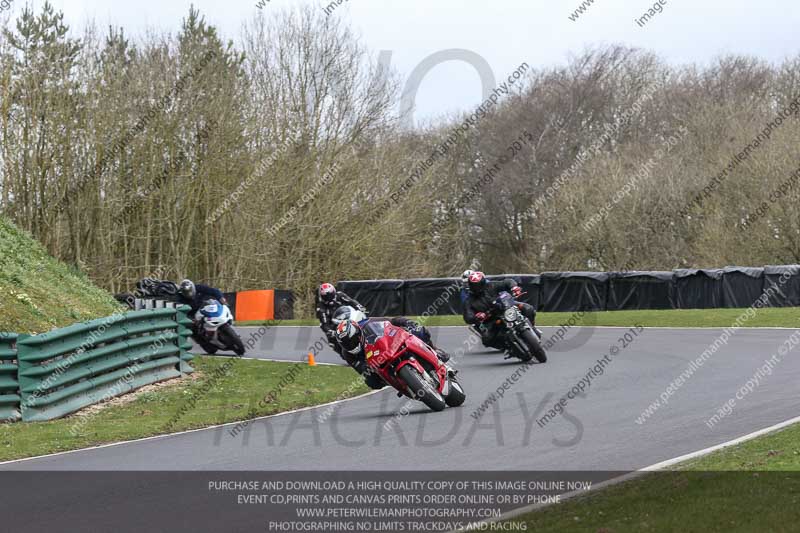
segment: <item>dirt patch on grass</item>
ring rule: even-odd
[[[195,372],[179,377],[144,386],[128,393],[110,399],[106,401],[88,406],[71,414],[68,418],[76,417],[81,418],[94,415],[102,411],[111,407],[122,406],[129,404],[135,401],[145,394],[157,392],[181,385],[187,385],[204,378],[203,372],[195,370]]]

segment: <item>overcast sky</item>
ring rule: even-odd
[[[621,43],[653,50],[672,63],[696,62],[705,63],[716,56],[727,53],[745,53],[776,62],[800,52],[797,29],[800,24],[800,4],[791,0],[667,0],[662,12],[642,28],[634,22],[654,3],[646,0],[597,0],[574,22],[568,18],[580,4],[582,0],[494,0],[490,8],[484,0],[346,0],[334,13],[349,20],[371,50],[392,50],[392,65],[405,78],[423,59],[436,52],[454,48],[471,50],[486,60],[499,82],[524,61],[535,67],[563,63],[570,53],[580,52],[587,44]],[[72,27],[81,28],[89,18],[102,25],[113,24],[123,26],[134,35],[151,28],[175,32],[192,3],[227,37],[236,39],[243,21],[259,12],[255,0],[51,0],[56,7],[63,10]],[[481,84],[476,70],[465,62],[451,61],[437,66],[424,79],[417,98],[417,118],[427,119],[447,112],[472,108],[481,101]],[[270,0],[263,9],[264,13],[302,2],[298,0]],[[23,0],[14,0],[10,13],[20,10]],[[307,2],[322,8],[333,0]]]

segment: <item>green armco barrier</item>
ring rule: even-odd
[[[0,419],[4,422],[15,421],[20,420],[20,395],[18,379],[17,352],[15,346],[18,336],[12,333],[0,333]]]
[[[188,352],[191,347],[187,305],[177,309],[169,308],[127,312],[70,326],[34,336],[21,336],[17,342],[19,393],[18,401],[23,421],[39,421],[59,418],[89,405],[103,401],[152,383],[181,376],[194,371],[188,362],[193,358]]]

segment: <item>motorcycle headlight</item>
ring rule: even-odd
[[[517,308],[516,307],[512,307],[507,309],[506,309],[504,313],[504,318],[506,321],[513,322],[517,320],[519,316],[519,312]]]

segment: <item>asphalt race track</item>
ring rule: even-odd
[[[627,328],[575,328],[548,352],[548,363],[531,365],[477,421],[471,414],[522,365],[477,346],[454,359],[468,397],[463,407],[432,413],[421,402],[408,405],[408,416],[395,416],[409,401],[390,390],[338,404],[335,409],[322,407],[256,421],[233,437],[228,426],[1,465],[2,470],[346,470],[539,470],[624,471],[633,470],[720,443],[799,415],[800,405],[795,386],[800,380],[800,360],[792,351],[746,397],[737,401],[735,410],[711,429],[704,423],[747,382],[793,331],[780,329],[739,329],[643,425],[635,420],[723,331],[715,329],[645,329],[629,342],[620,340]],[[285,327],[262,332],[249,357],[301,361],[320,336],[319,328]],[[584,395],[567,401],[565,414],[541,425],[535,421],[578,384],[613,346],[619,350],[601,374],[593,377]],[[456,355],[470,337],[465,327],[435,328],[435,342]],[[322,363],[341,363],[337,356],[326,347],[316,359]],[[244,340],[257,333],[257,328],[241,328]],[[543,328],[547,339],[557,328]]]

